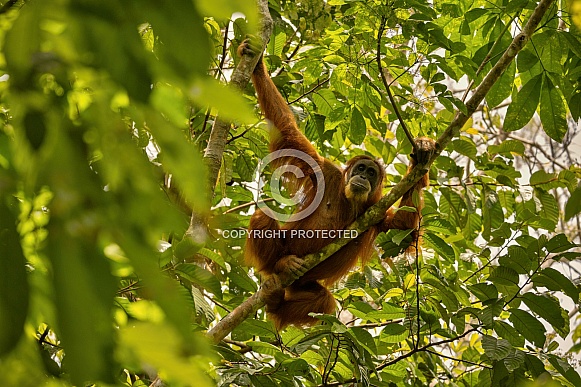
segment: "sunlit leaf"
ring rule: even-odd
[[[365,138],[366,132],[366,124],[364,119],[360,111],[357,107],[354,107],[352,111],[350,124],[349,131],[349,139],[355,144],[361,144]]]
[[[532,117],[539,103],[541,92],[541,87],[543,83],[543,77],[540,75],[533,78],[526,83],[517,94],[515,100],[509,105],[504,122],[504,130],[509,132],[520,129],[528,123]]]

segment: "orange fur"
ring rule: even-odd
[[[325,190],[322,201],[314,213],[302,220],[285,224],[281,227],[277,221],[269,218],[258,209],[250,220],[250,230],[288,230],[286,237],[270,239],[248,236],[245,253],[246,263],[255,267],[264,275],[278,274],[282,271],[277,263],[289,255],[300,257],[317,252],[335,239],[329,238],[293,238],[289,236],[291,230],[343,230],[367,209],[381,198],[381,189],[385,174],[380,164],[376,162],[379,169],[378,182],[372,192],[360,197],[350,197],[345,181],[351,169],[358,160],[371,158],[367,156],[358,156],[350,160],[344,170],[319,155],[314,147],[298,129],[291,111],[268,75],[264,64],[261,59],[252,76],[260,105],[265,116],[274,126],[271,136],[270,151],[289,148],[303,151],[312,157],[322,169],[325,181]],[[388,211],[383,222],[360,235],[330,257],[307,272],[286,289],[270,294],[266,300],[268,314],[279,330],[290,324],[312,324],[319,321],[307,315],[311,312],[320,313],[333,313],[336,301],[327,289],[352,270],[360,259],[364,264],[372,254],[374,241],[379,232],[388,228],[416,228],[419,221],[418,214],[403,211],[399,212]],[[300,168],[306,176],[291,187],[295,192],[300,189],[306,200],[296,210],[300,210],[312,201],[316,194],[313,171],[304,161],[289,157],[278,162],[282,164],[291,164]],[[419,184],[403,196],[402,205],[413,206],[412,197],[414,189],[419,191],[429,183],[427,175]]]

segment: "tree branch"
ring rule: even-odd
[[[209,194],[208,197],[212,196],[216,185],[222,161],[223,154],[227,141],[227,137],[232,123],[223,119],[218,116],[215,120],[211,131],[207,147],[204,154],[204,160],[208,173],[206,184],[206,189]],[[229,86],[235,90],[243,91],[249,83],[252,73],[260,57],[243,56],[232,74]],[[268,0],[257,0],[257,6],[261,21],[261,25],[258,34],[262,43],[262,48],[261,53],[265,49],[271,35],[273,26],[273,22],[268,9]],[[203,214],[193,212],[186,235],[187,236],[199,242],[204,242],[207,235],[207,231]]]
[[[460,130],[470,117],[476,110],[488,92],[518,53],[527,43],[549,7],[554,0],[541,0],[521,33],[516,36],[503,55],[487,75],[466,104],[467,113],[458,112],[443,134],[438,138],[436,152],[427,163],[416,165],[390,192],[371,207],[350,226],[349,230],[356,230],[359,234],[381,221],[385,216],[385,212],[406,192],[410,189],[428,172],[431,165],[437,157],[450,142],[454,136],[458,135]],[[261,288],[256,293],[241,304],[206,334],[214,342],[218,342],[224,338],[245,319],[264,305]],[[303,257],[307,267],[312,268],[333,254],[348,243],[351,239],[344,238],[336,240],[318,252]],[[289,285],[296,279],[289,275],[280,278],[283,288]],[[265,283],[273,280],[269,278]]]
[[[421,347],[412,349],[411,351],[390,361],[384,363],[377,367],[376,370],[379,371],[384,368],[394,364],[419,352],[425,351],[432,347],[453,342],[462,338],[473,332],[477,331],[477,328],[471,328],[460,335],[455,337],[427,344]]]
[[[384,16],[382,16],[378,32],[377,41],[377,47],[376,60],[380,77],[382,81],[387,92],[388,97],[396,115],[406,136],[411,144],[415,154],[417,151],[417,147],[397,106],[394,98],[391,92],[389,84],[387,83],[387,79],[386,75],[387,71],[384,71],[381,61],[381,44],[382,36],[386,26],[387,18]]]

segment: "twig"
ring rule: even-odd
[[[237,346],[241,349],[236,352],[243,353],[241,354],[246,353],[252,351],[252,348],[244,343],[242,342],[232,340],[228,339],[225,339],[221,341],[225,342],[224,343]]]
[[[481,363],[478,363],[462,359],[457,358],[439,353],[436,352],[428,349],[426,352],[442,357],[447,359],[456,361],[476,366],[485,368],[492,369],[492,367]]]
[[[376,59],[380,77],[382,81],[387,92],[388,97],[396,115],[402,127],[402,129],[413,147],[414,153],[417,153],[417,146],[406,125],[396,104],[388,83],[387,84],[386,73],[383,68],[381,61],[381,44],[382,36],[386,26],[387,18],[384,16],[382,16],[378,32],[377,41],[377,48]]]
[[[306,92],[305,92],[295,99],[287,103],[290,105],[294,104],[295,103],[303,98],[308,95],[312,93],[318,89],[320,87],[326,83],[330,80],[330,77],[328,77],[328,78],[322,81],[320,81],[312,88]]]
[[[382,369],[394,364],[411,356],[419,352],[425,351],[429,348],[436,346],[453,342],[462,338],[473,332],[477,331],[477,328],[471,328],[460,335],[456,337],[435,342],[427,344],[421,347],[412,349],[411,351],[407,353],[402,355],[397,358],[379,365],[376,369],[379,371]]]
[[[272,201],[274,201],[274,198],[268,198],[261,200],[257,201],[253,201],[245,203],[229,209],[224,212],[224,214],[227,214],[232,213],[259,203],[266,203]]]
[[[223,69],[226,57],[229,30],[230,20],[228,20],[225,27],[222,51],[222,56],[215,75],[216,79],[218,79],[221,73],[222,75],[223,73]]]

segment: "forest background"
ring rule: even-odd
[[[581,126],[581,0],[435,0],[174,1],[8,0],[0,8],[0,370],[3,386],[125,385],[130,386],[244,385],[335,386],[355,383],[377,386],[580,386],[581,329],[579,315],[581,219]],[[391,231],[378,237],[376,254],[370,264],[350,274],[333,292],[339,306],[338,316],[318,316],[327,323],[306,329],[291,327],[277,333],[263,312],[257,275],[243,264],[244,232],[257,201],[270,203],[269,185],[257,193],[258,178],[267,183],[271,175],[256,176],[257,163],[268,154],[268,126],[259,116],[253,88],[248,82],[255,62],[236,58],[236,48],[249,33],[263,38],[267,68],[295,114],[300,127],[321,154],[339,164],[358,154],[371,154],[387,166],[384,207],[394,203],[411,181],[403,179],[412,148],[407,135],[436,138],[441,148],[428,165],[431,183],[422,213],[423,251],[416,257],[397,256],[409,231]]]

